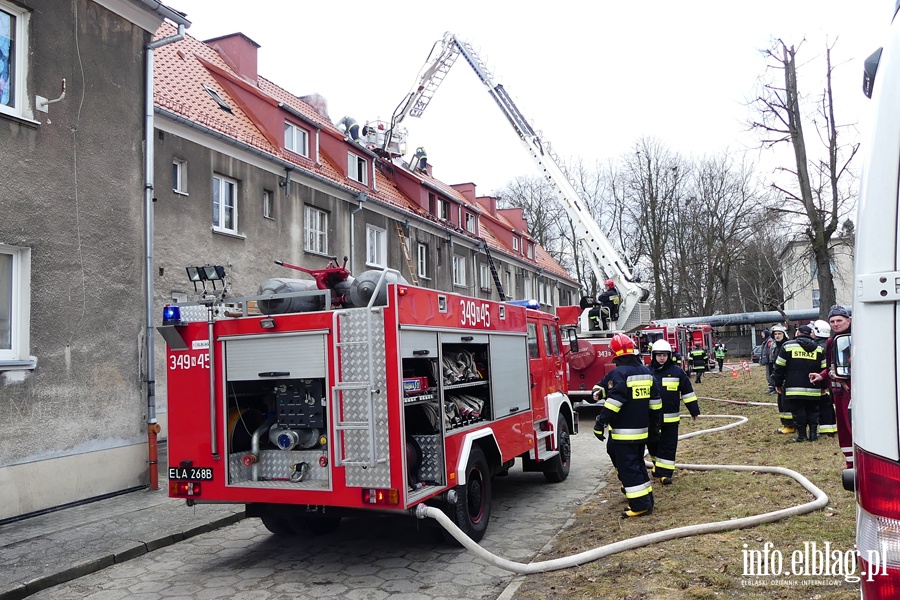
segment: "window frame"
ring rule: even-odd
[[[275,220],[274,192],[267,189],[263,189],[262,199],[263,213],[263,217],[271,220]]]
[[[454,286],[466,287],[466,262],[465,257],[453,253],[452,260],[452,282]]]
[[[311,205],[304,205],[304,251],[321,255],[328,256],[328,223],[329,213],[326,211]],[[310,220],[312,216],[316,217],[316,223],[311,224]],[[316,246],[321,246],[321,248],[313,247],[312,240],[316,240]]]
[[[473,233],[477,233],[477,224],[476,215],[469,212],[465,212],[465,228],[467,232]]]
[[[383,229],[374,225],[366,224],[366,266],[385,268],[387,262],[386,249],[386,231]],[[374,241],[374,249],[372,244]]]
[[[14,46],[11,62],[12,91],[9,95],[12,105],[0,104],[0,114],[31,120],[32,116],[27,81],[29,69],[29,24],[31,12],[4,0],[0,0],[0,10],[10,15],[15,20],[14,29],[10,32],[15,36],[11,41]]]
[[[543,336],[545,356],[549,357],[553,357],[553,350],[552,341],[550,337],[550,326],[546,323],[542,323]]]
[[[368,185],[368,161],[364,158],[352,152],[348,152],[348,170],[347,174],[348,178],[364,185]]]
[[[417,277],[428,279],[428,245],[421,243],[417,243]]]
[[[536,359],[540,358],[540,348],[537,331],[538,331],[537,324],[533,322],[528,322],[527,325],[526,342],[529,353],[529,359]]]
[[[187,187],[187,161],[183,159],[173,158],[173,192],[177,194],[187,196],[189,195]]]
[[[489,266],[486,262],[480,262],[479,265],[479,284],[481,290],[490,291],[491,287],[491,276]]]
[[[239,235],[238,205],[239,191],[239,181],[218,173],[213,173],[213,223],[212,227],[214,231],[228,234]],[[229,185],[233,189],[232,202],[232,227],[226,227],[224,224],[227,214],[227,204],[222,201],[223,193]]]
[[[512,244],[514,252],[515,251],[519,251],[520,246],[518,237],[514,235],[512,239]]]
[[[0,244],[0,255],[11,256],[10,267],[9,311],[9,348],[0,348],[0,370],[34,368],[36,360],[30,355],[30,305],[31,283],[31,248]]]
[[[305,157],[309,158],[309,132],[305,129],[294,124],[289,121],[285,120],[284,135],[284,146],[286,150]],[[298,134],[302,136],[302,148],[298,149],[297,140]],[[288,134],[289,130],[291,133],[289,145]]]

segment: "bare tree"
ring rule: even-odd
[[[792,176],[787,183],[773,182],[772,186],[786,202],[773,206],[771,210],[794,218],[811,245],[817,268],[817,282],[820,300],[820,316],[825,317],[830,306],[835,303],[835,291],[830,252],[831,239],[847,212],[853,183],[849,167],[858,149],[858,144],[841,145],[838,140],[839,129],[835,117],[832,90],[832,73],[831,52],[833,45],[826,48],[825,87],[817,106],[817,116],[812,123],[822,143],[825,157],[817,160],[810,158],[803,128],[803,104],[797,80],[796,48],[778,39],[764,54],[768,60],[770,69],[783,72],[783,81],[773,81],[764,85],[763,90],[753,102],[759,117],[750,125],[761,132],[763,146],[769,148],[782,143],[790,143],[794,157],[794,168],[783,167],[779,170]]]
[[[528,223],[530,235],[540,244],[555,261],[565,267],[571,266],[571,255],[568,249],[563,231],[565,224],[565,212],[556,200],[553,185],[542,177],[532,177],[520,176],[506,185],[498,194],[499,205],[504,208],[514,207],[521,208]]]

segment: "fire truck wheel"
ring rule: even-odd
[[[457,503],[450,507],[450,517],[463,532],[474,541],[479,542],[483,537],[487,528],[491,512],[492,492],[490,468],[487,460],[481,448],[473,444],[466,469],[466,484],[457,487],[459,493]]]
[[[296,532],[288,519],[277,517],[270,514],[265,514],[260,517],[265,527],[272,533],[277,536],[293,536]]]
[[[338,527],[341,521],[341,517],[305,517],[305,526],[315,535],[324,535],[335,531]]]
[[[563,414],[558,417],[557,429],[558,435],[557,447],[559,454],[548,461],[544,471],[544,475],[548,482],[557,483],[564,481],[567,477],[570,469],[571,449],[571,443],[568,424]]]

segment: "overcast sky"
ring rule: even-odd
[[[448,3],[399,1],[165,0],[166,5],[186,13],[192,24],[187,33],[202,40],[240,31],[259,44],[258,73],[299,96],[317,92],[326,98],[333,123],[346,114],[361,122],[389,118],[411,87],[434,43],[448,30],[472,44],[527,117],[564,160],[605,161],[631,151],[640,136],[655,136],[671,149],[689,155],[749,151],[757,159],[756,137],[746,132],[749,113],[746,104],[766,66],[760,51],[776,37],[800,47],[801,85],[811,96],[821,92],[825,68],[811,61],[824,53],[826,39],[836,43],[832,55],[838,121],[863,124],[868,104],[861,91],[862,61],[884,43],[894,0],[759,0],[739,3],[733,0],[632,1],[628,2],[457,0]],[[526,151],[467,63],[459,59],[420,119],[406,118],[410,153],[418,146],[425,147],[437,178],[447,183],[475,182],[479,195],[490,193],[517,176],[538,174]]]

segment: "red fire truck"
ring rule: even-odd
[[[290,302],[277,307],[278,294],[256,298],[265,315],[228,317],[209,302],[207,321],[185,322],[168,306],[162,332],[167,341],[169,429],[168,446],[170,496],[193,502],[242,503],[275,534],[292,534],[304,527],[317,533],[333,530],[344,515],[367,510],[405,512],[422,503],[440,507],[476,542],[485,534],[491,511],[491,476],[508,470],[519,457],[525,471],[541,471],[549,482],[563,482],[570,470],[570,438],[578,427],[567,391],[566,345],[555,316],[523,306],[488,301],[386,281],[384,270],[365,306],[332,308],[325,299],[308,312],[281,312]],[[315,277],[320,288],[332,286],[327,277]]]

